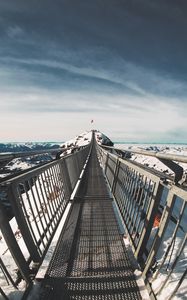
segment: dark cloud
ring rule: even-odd
[[[54,89],[93,90],[105,93],[119,93],[139,95],[146,93],[151,93],[158,95],[181,98],[186,96],[187,66],[186,56],[187,50],[187,22],[186,18],[187,8],[187,1],[161,0],[102,0],[88,1],[66,0],[34,0],[30,1],[20,0],[7,0],[0,3],[0,33],[1,41],[0,56],[2,60],[0,61],[1,67],[13,67],[19,73],[29,72],[30,76],[25,76],[29,84]],[[39,60],[68,64],[80,70],[76,72],[71,70],[40,64]],[[38,60],[38,65],[34,63],[21,63],[15,59],[24,59],[29,61],[33,59]],[[80,72],[83,68],[91,69],[92,73]],[[104,76],[94,75],[96,71],[106,75]],[[15,77],[14,82],[18,83]]]

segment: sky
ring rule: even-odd
[[[86,130],[97,129],[110,137],[113,141],[160,142],[187,142],[187,11],[187,0],[52,0],[0,0],[0,142],[13,141],[65,141]]]

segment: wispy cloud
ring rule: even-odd
[[[184,12],[187,5],[182,1],[176,3],[169,1],[135,0],[130,2],[109,0],[107,4],[98,0],[94,1],[66,1],[34,0],[30,2],[22,0],[7,1],[0,1],[0,35],[1,39],[0,56],[0,105],[3,121],[10,120],[10,116],[15,121],[22,115],[24,126],[18,121],[17,133],[26,130],[31,136],[35,118],[39,127],[39,115],[45,126],[40,125],[44,137],[47,133],[43,129],[48,126],[47,118],[53,121],[53,132],[59,125],[61,120],[69,134],[73,134],[74,130],[82,130],[87,123],[89,118],[96,118],[96,125],[105,131],[110,129],[112,137],[134,139],[173,138],[176,131],[180,132],[180,137],[186,139],[185,132],[186,125],[187,67],[186,57],[187,47],[187,41],[186,37],[187,23]],[[6,133],[10,136],[14,128],[10,126]],[[26,119],[30,121],[28,125]]]
[[[87,129],[91,129],[90,120],[94,118],[94,127],[106,133],[114,140],[135,141],[149,142],[164,141],[184,141],[185,129],[187,125],[187,121],[185,115],[181,115],[181,109],[173,105],[167,104],[162,101],[153,105],[150,101],[140,102],[132,105],[130,99],[123,99],[123,106],[112,104],[111,99],[97,99],[94,96],[92,100],[95,103],[86,109],[85,103],[78,98],[79,105],[77,109],[76,100],[68,96],[65,101],[75,105],[75,110],[66,106],[64,101],[61,108],[57,111],[53,110],[51,101],[45,100],[47,105],[51,105],[51,111],[40,109],[36,111],[14,111],[9,110],[9,114],[3,113],[1,116],[1,139],[18,140],[47,140],[52,139],[61,140],[65,140]],[[34,99],[36,106],[43,99]],[[106,106],[101,104],[107,102],[111,102]],[[182,108],[187,111],[187,105]],[[27,101],[22,101],[24,106]],[[13,103],[16,98],[12,98]],[[138,105],[143,108],[140,110]],[[101,106],[98,104],[100,100]]]
[[[7,35],[11,38],[15,38],[13,39],[21,37],[24,35],[24,32],[22,28],[16,25],[14,26],[10,26],[7,30]]]
[[[120,58],[117,64],[114,67],[113,63],[109,64],[107,68],[103,65],[98,66],[97,62],[91,61],[85,66],[83,57],[78,66],[74,61],[74,56],[72,56],[72,63],[67,62],[65,57],[59,57],[59,61],[55,60],[31,59],[21,59],[10,57],[5,57],[0,60],[1,65],[2,63],[2,72],[5,70],[7,81],[10,79],[18,83],[19,80],[25,77],[24,83],[44,87],[47,89],[52,89],[50,82],[59,90],[65,90],[71,86],[72,89],[76,88],[78,91],[82,89],[93,91],[96,91],[99,86],[103,86],[104,93],[107,93],[107,87],[110,94],[111,92],[112,86],[116,94],[137,95],[141,97],[154,95],[161,96],[166,96],[171,98],[175,98],[178,96],[180,98],[186,97],[187,88],[185,81],[171,78],[165,74],[160,74],[152,70],[127,62]],[[7,67],[7,65],[11,65],[11,69]],[[102,93],[101,89],[98,91]],[[77,85],[78,82],[79,88]]]

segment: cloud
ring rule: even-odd
[[[13,39],[17,38],[22,37],[24,33],[23,29],[16,25],[17,26],[12,26],[7,29],[7,33],[10,38],[15,38]]]
[[[11,57],[5,57],[0,59],[2,78],[3,85],[5,85],[7,79],[8,87],[10,86],[9,81],[14,85],[20,86],[24,84],[27,88],[30,87],[35,86],[42,89],[51,90],[66,91],[70,89],[76,91],[97,92],[103,94],[109,94],[114,93],[118,95],[134,95],[142,97],[154,96],[165,96],[168,100],[179,97],[179,99],[183,99],[186,97],[187,87],[185,81],[174,79],[165,74],[161,74],[152,70],[128,62],[121,58],[116,58],[115,63],[113,61],[109,62],[107,68],[105,62],[98,65],[97,61],[92,58],[92,60],[87,59],[86,64],[84,61],[84,52],[78,63],[77,62],[74,53],[72,53],[71,60],[65,56],[50,60],[38,59],[23,59]],[[112,54],[110,52],[107,59],[112,58]],[[5,75],[2,73],[4,69]]]
[[[86,118],[96,118],[98,127],[106,131],[110,130],[113,137],[120,138],[145,139],[171,137],[178,130],[185,139],[186,118],[187,72],[187,64],[186,60],[187,44],[186,36],[187,24],[185,16],[186,1],[163,1],[141,0],[123,1],[119,0],[99,1],[77,1],[73,0],[67,1],[34,0],[30,2],[21,0],[9,1],[0,2],[0,35],[1,39],[0,58],[0,107],[3,114],[3,120],[10,119],[9,114],[15,120],[22,115],[24,125],[27,118],[32,125],[36,116],[39,127],[39,115],[44,125],[40,125],[43,136],[47,134],[43,128],[48,126],[47,118],[54,122],[53,131],[60,125],[60,114],[70,135],[74,133],[73,125],[78,130],[82,130],[83,125],[87,123]],[[24,132],[23,126],[18,122],[17,132]],[[32,136],[33,132],[27,125],[27,134]],[[11,135],[11,127],[7,134]],[[68,122],[72,117],[74,122]]]
[[[90,95],[76,94],[42,94],[36,93],[24,95],[18,100],[17,95],[12,94],[10,99],[3,97],[1,92],[0,99],[4,98],[4,103],[8,104],[1,118],[1,140],[9,138],[9,140],[18,140],[17,136],[22,140],[65,140],[76,135],[85,130],[90,130],[90,120],[94,118],[94,127],[109,135],[114,140],[150,142],[181,141],[185,141],[186,134],[184,129],[187,127],[187,120],[185,115],[182,111],[187,111],[187,105],[185,102],[182,108],[175,103],[167,103],[164,98],[155,101],[154,97],[148,99],[117,97],[113,102],[113,97],[97,95],[93,95],[90,102]],[[3,111],[2,105],[0,110]]]

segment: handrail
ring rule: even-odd
[[[161,295],[165,299],[162,293],[165,287],[166,283],[169,284],[169,299],[171,299],[180,287],[187,271],[182,267],[176,270],[177,263],[181,258],[180,254],[184,251],[184,247],[187,246],[186,220],[187,216],[187,190],[179,186],[173,185],[165,185],[158,174],[153,174],[141,166],[135,164],[129,160],[125,160],[116,155],[105,150],[98,144],[97,149],[99,159],[115,201],[120,216],[125,228],[125,235],[129,238],[134,254],[137,259],[142,271],[145,281],[150,289],[150,293],[153,299],[157,299],[157,295]],[[158,286],[159,274],[164,275],[163,284],[159,284],[159,288],[155,288],[154,284]],[[176,272],[179,277],[176,281],[176,285],[173,284],[171,276]],[[169,264],[170,266],[169,271],[167,271]],[[166,246],[166,238],[168,244]]]
[[[114,197],[117,209],[124,224],[126,229],[126,234],[129,238],[134,254],[137,259],[142,270],[145,281],[149,284],[153,283],[157,280],[158,272],[153,268],[158,264],[157,270],[164,273],[165,277],[165,282],[170,282],[170,276],[175,270],[176,263],[180,258],[175,249],[175,254],[174,259],[170,260],[172,249],[176,248],[175,242],[178,237],[180,232],[184,236],[183,243],[178,245],[179,254],[183,251],[185,244],[187,238],[185,234],[186,229],[185,225],[187,213],[187,191],[184,189],[175,185],[169,186],[164,185],[159,176],[148,171],[130,161],[121,159],[120,157],[105,150],[96,144],[99,159]],[[81,150],[49,163],[36,169],[6,181],[0,185],[0,189],[6,194],[13,208],[16,222],[12,225],[7,217],[4,207],[0,201],[0,227],[4,238],[12,254],[13,260],[16,264],[20,272],[19,276],[25,280],[27,284],[31,284],[31,278],[34,274],[41,263],[59,223],[70,200],[70,196],[79,178],[85,162],[87,160],[92,142],[88,146]],[[168,225],[172,222],[173,230],[170,234],[170,244],[164,250],[164,256],[160,257],[160,250],[163,244]],[[22,236],[28,252],[23,254],[22,243],[19,244],[20,235]],[[9,278],[9,271],[3,263],[3,269]],[[163,285],[159,290],[154,290],[154,294],[162,293]],[[179,202],[180,204],[176,216],[174,208]],[[170,272],[166,273],[164,268],[170,264]],[[12,278],[12,286],[17,285],[17,281]],[[156,218],[159,213],[159,220],[155,228]],[[181,278],[185,277],[185,272],[181,271]],[[0,268],[2,268],[1,261],[0,262]]]
[[[158,151],[135,150],[129,150],[118,148],[103,145],[99,145],[103,148],[110,151],[112,153],[121,155],[124,158],[129,157],[127,157],[127,153],[131,153],[140,154],[142,155],[154,157],[161,161],[161,162],[174,172],[175,176],[174,175],[174,180],[175,184],[183,184],[186,180],[186,174],[184,174],[184,170],[182,166],[175,162],[180,162],[187,163],[187,156],[183,155],[170,154],[157,152]]]
[[[185,163],[187,163],[187,157],[186,155],[170,154],[165,153],[161,153],[157,151],[153,151],[134,149],[130,150],[114,147],[102,145],[100,146],[106,149],[113,150],[115,150],[120,151],[124,153],[126,152],[129,153],[133,153],[148,156],[164,159]]]
[[[0,219],[1,239],[4,240],[7,247],[11,253],[10,258],[13,264],[17,266],[19,273],[17,278],[12,278],[11,283],[6,274],[12,277],[14,274],[10,274],[3,257],[1,257],[3,263],[4,277],[14,289],[20,279],[24,279],[27,285],[31,285],[31,278],[35,275],[37,270],[42,262],[60,221],[64,214],[66,207],[72,200],[71,195],[77,183],[89,153],[91,143],[81,150],[77,151],[62,158],[49,163],[5,181],[0,186],[0,191],[9,202],[13,210],[15,218],[10,221],[3,204],[0,200]],[[5,289],[1,286],[3,289],[2,293],[5,293]],[[1,260],[0,262],[0,269],[2,269]],[[19,243],[20,238],[22,238],[22,242]],[[26,245],[26,251],[23,245]]]

